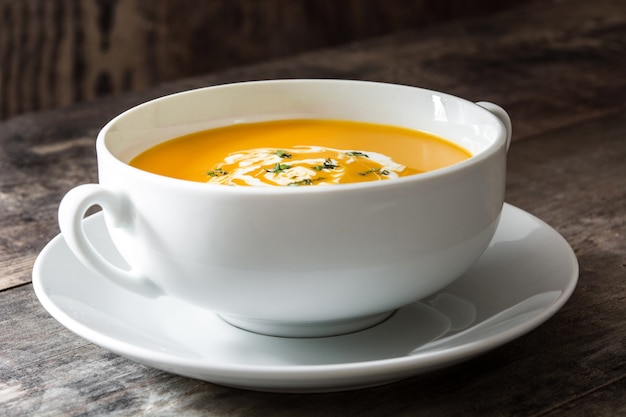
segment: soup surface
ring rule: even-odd
[[[306,186],[386,180],[420,173],[444,167],[469,158],[472,154],[456,145],[427,133],[399,127],[348,121],[326,120],[279,120],[266,122],[239,124],[198,132],[164,142],[141,153],[130,162],[132,166],[161,175],[193,181],[244,186]]]

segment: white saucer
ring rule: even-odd
[[[530,331],[551,317],[569,298],[577,283],[578,267],[576,257],[567,242],[552,228],[537,218],[510,205],[505,205],[499,227],[489,248],[471,270],[454,283],[428,299],[402,308],[382,324],[361,332],[335,337],[304,339],[279,338],[250,333],[227,324],[214,314],[168,297],[151,300],[129,293],[92,274],[72,255],[61,236],[55,237],[38,256],[33,271],[34,289],[41,303],[51,315],[70,330],[92,342],[135,361],[170,372],[228,386],[265,391],[294,392],[316,392],[345,390],[377,385],[412,376],[459,362],[501,345]],[[99,212],[85,220],[86,233],[102,251],[118,258],[105,229],[102,216]]]

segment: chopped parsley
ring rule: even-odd
[[[267,170],[265,171],[275,173],[277,174],[292,167],[291,165],[287,164],[276,163],[273,168],[272,170]]]
[[[346,155],[351,156],[358,157],[369,158],[369,156],[365,153],[357,151],[349,151],[345,153]]]
[[[323,177],[317,177],[319,178],[309,179],[305,179],[297,181],[287,184],[289,186],[306,186],[313,185],[315,181],[320,181],[324,179]]]
[[[389,175],[390,173],[388,170],[380,168],[373,168],[362,172],[359,172],[358,175],[363,176],[369,175],[369,174],[373,173],[377,173],[383,175]]]
[[[213,177],[223,176],[228,174],[229,173],[221,168],[217,168],[214,170],[210,170],[212,171],[207,172],[207,175]]]
[[[324,169],[334,169],[338,167],[338,165],[330,158],[328,158],[324,161],[323,165],[319,165],[311,168],[317,171],[320,171]]]
[[[283,150],[279,149],[274,153],[278,156],[283,159],[288,159],[292,157],[292,154],[289,153]]]

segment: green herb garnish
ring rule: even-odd
[[[349,156],[360,157],[368,158],[370,157],[366,154],[362,152],[356,151],[349,151],[345,153],[345,154]]]
[[[360,172],[359,171],[358,175],[363,176],[370,175],[368,174],[374,173],[378,173],[382,175],[389,175],[390,173],[388,170],[380,168],[373,168],[366,171]]]
[[[331,158],[327,158],[324,162],[323,165],[319,165],[311,168],[317,171],[320,171],[324,169],[334,169],[338,167],[338,165],[333,162]]]
[[[276,173],[276,174],[288,169],[292,167],[292,166],[288,164],[284,164],[276,163],[273,168],[272,170],[265,170],[268,172]]]
[[[217,168],[217,169],[207,172],[207,175],[213,177],[223,176],[228,174],[227,171],[226,171],[221,168]]]
[[[312,185],[313,183],[314,182],[310,179],[304,179],[299,181],[293,182],[288,184],[288,186],[295,186]]]
[[[281,149],[278,150],[274,153],[281,158],[286,159],[288,159],[292,157],[292,154],[289,153],[283,150],[279,150]]]
[[[289,186],[306,186],[313,185],[314,182],[323,180],[325,178],[323,177],[317,177],[319,178],[309,179],[305,179],[287,184]]]

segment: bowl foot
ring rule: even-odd
[[[218,314],[222,319],[229,324],[247,331],[270,336],[300,338],[323,337],[335,336],[343,334],[351,333],[372,327],[384,321],[392,315],[395,311],[386,312],[367,316],[348,319],[316,322],[295,322],[264,320],[245,318],[223,314]]]

